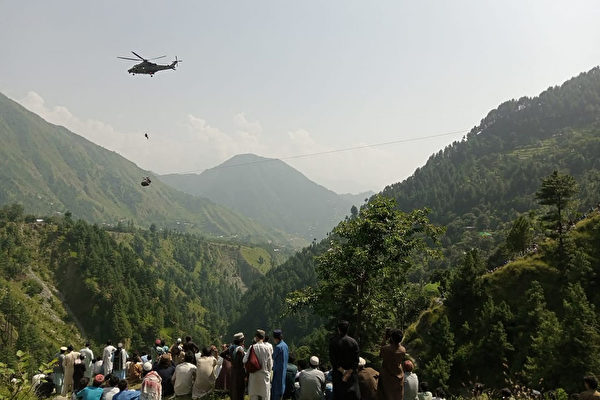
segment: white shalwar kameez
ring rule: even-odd
[[[113,369],[113,354],[116,350],[115,346],[109,345],[108,345],[104,348],[103,353],[103,366],[104,374],[105,376],[111,373]]]
[[[270,344],[260,342],[253,345],[252,346],[261,366],[261,370],[249,374],[248,383],[248,394],[251,400],[257,400],[259,396],[264,400],[270,400],[270,384],[271,386],[270,376],[273,365],[273,361],[272,357],[273,349]],[[251,351],[247,351],[242,362],[246,363]]]

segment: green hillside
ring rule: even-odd
[[[69,210],[74,217],[109,226],[124,220],[146,227],[154,223],[160,227],[236,238],[243,241],[265,242],[271,240],[281,243],[288,241],[289,237],[263,228],[256,223],[208,200],[195,197],[174,190],[156,179],[146,189],[139,184],[143,176],[153,176],[119,155],[94,144],[62,127],[50,124],[0,93],[0,205],[19,202],[32,212],[48,215],[64,213]]]
[[[415,358],[421,374],[437,384],[447,385],[457,391],[466,382],[482,382],[489,387],[497,388],[519,384],[539,390],[563,388],[570,392],[579,392],[581,377],[600,371],[600,320],[597,313],[600,301],[597,289],[600,270],[600,256],[597,245],[600,241],[600,209],[596,209],[574,227],[564,239],[567,244],[566,257],[562,260],[557,254],[557,241],[550,239],[541,240],[538,250],[489,272],[477,250],[470,251],[449,278],[444,299],[422,314],[418,320],[407,332],[404,343]]]
[[[533,195],[541,179],[556,169],[574,176],[581,186],[578,208],[582,210],[595,204],[600,188],[600,68],[597,67],[558,86],[550,88],[534,98],[525,97],[503,103],[496,109],[491,111],[462,141],[456,142],[435,154],[407,180],[385,187],[383,194],[395,199],[402,210],[426,207],[431,208],[431,221],[449,226],[445,244],[464,242],[468,245],[479,232],[500,230],[505,222],[512,220],[519,214],[537,206]]]
[[[40,219],[24,214],[19,205],[0,208],[0,320],[9,322],[10,330],[3,323],[1,335],[4,345],[34,352],[38,361],[47,361],[59,344],[72,343],[80,346],[84,337],[99,345],[108,339],[125,342],[133,349],[144,350],[157,336],[170,340],[190,334],[200,343],[219,341],[242,295],[252,283],[262,276],[279,256],[271,251],[260,248],[208,240],[192,234],[184,234],[166,230],[140,230],[108,231],[80,220],[75,222],[69,217],[45,217]],[[260,266],[255,268],[247,259]],[[263,258],[262,264],[258,263],[259,256]]]
[[[216,167],[205,171],[200,174],[173,174],[160,176],[161,180],[177,189],[190,194],[208,198],[218,204],[223,205],[251,218],[264,226],[271,227],[311,241],[315,238],[320,239],[348,214],[353,205],[359,206],[371,193],[352,195],[339,195],[310,180],[301,173],[280,160],[263,158],[252,154],[243,154],[235,156]]]
[[[579,184],[577,198],[569,212],[571,218],[600,202],[600,68],[595,68],[556,87],[551,88],[536,97],[508,101],[489,113],[464,139],[431,156],[427,163],[406,180],[389,186],[383,191],[383,195],[395,199],[400,209],[406,211],[426,207],[431,209],[430,220],[448,228],[441,240],[444,258],[412,271],[410,279],[414,287],[405,289],[409,292],[425,285],[431,280],[445,279],[449,270],[462,263],[465,253],[474,248],[479,250],[481,260],[487,261],[489,256],[488,269],[500,265],[513,256],[501,250],[511,223],[522,213],[532,211],[535,217],[541,212],[534,195],[542,179],[556,169],[574,176]],[[233,322],[234,327],[250,324],[261,326],[282,325],[288,327],[290,341],[299,341],[313,330],[313,324],[296,323],[296,317],[282,317],[285,299],[290,291],[300,289],[315,282],[314,257],[327,247],[327,240],[317,246],[312,246],[299,253],[281,266],[271,271],[243,296],[239,319]],[[255,315],[254,309],[269,310],[265,315]]]

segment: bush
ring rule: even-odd
[[[20,350],[16,354],[15,366],[0,362],[0,399],[23,400],[33,400],[37,398],[31,385],[28,371],[30,370],[30,355]],[[38,368],[42,373],[47,374],[51,373],[52,369],[49,364],[43,364]]]
[[[33,279],[29,279],[23,283],[23,288],[26,294],[31,297],[41,293],[43,291],[43,287],[37,280]]]

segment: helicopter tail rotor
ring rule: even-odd
[[[171,67],[174,71],[178,63],[181,63],[183,60],[178,59],[177,56],[176,56],[174,61],[172,62]]]

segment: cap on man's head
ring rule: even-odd
[[[60,351],[67,351],[67,347],[65,346],[61,346],[60,349]]]
[[[160,339],[156,339],[155,341],[155,345],[158,346],[162,345],[161,344],[161,340]]]
[[[257,329],[255,335],[258,339],[264,339],[265,337],[265,331],[261,329]]]
[[[152,369],[152,363],[148,361],[149,362],[144,363],[143,366],[143,370],[147,372],[151,371]]]
[[[282,331],[281,329],[277,329],[273,331],[273,338],[280,339],[282,338]]]
[[[360,367],[364,367],[366,364],[366,360],[364,358],[360,357],[359,358],[358,366]]]
[[[119,348],[123,348],[123,344],[122,343],[118,343],[117,347]]]
[[[177,338],[177,342],[178,344],[182,343],[182,339],[181,338]]]
[[[233,335],[233,340],[238,341],[243,340],[244,338],[244,334],[241,332],[237,333]]]
[[[310,365],[315,367],[319,365],[319,358],[316,356],[311,356],[309,360]]]
[[[104,375],[100,374],[97,374],[94,378],[94,382],[101,383],[105,382],[104,381]]]

